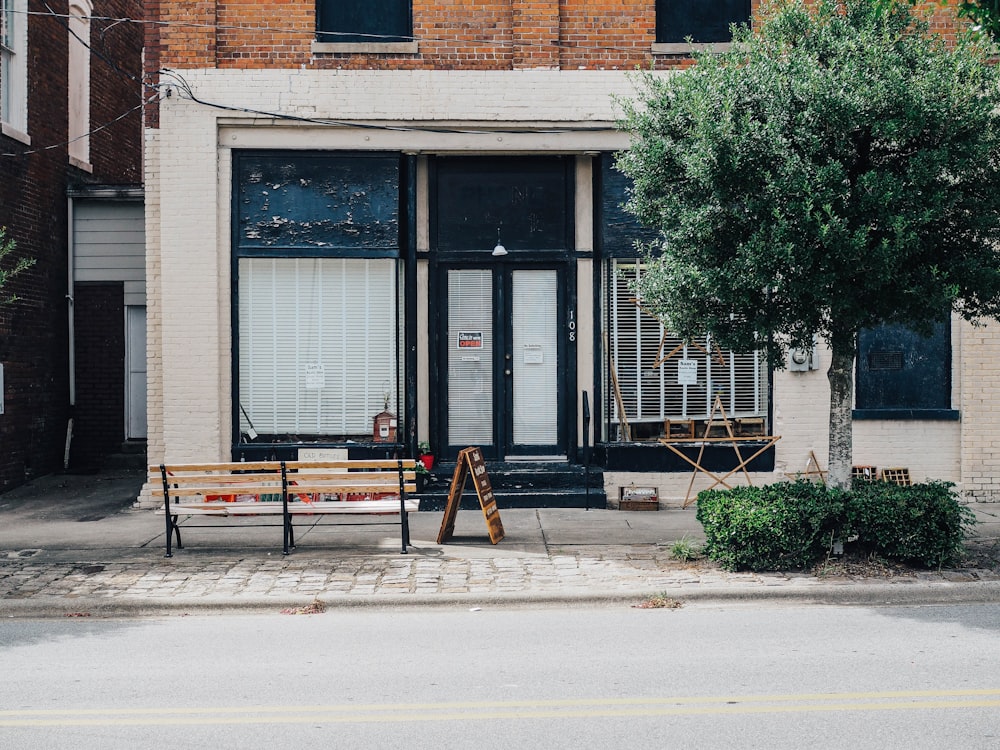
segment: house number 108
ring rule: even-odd
[[[570,310],[568,313],[569,320],[568,323],[568,338],[570,342],[575,342],[576,338],[576,324],[575,320],[574,311]]]

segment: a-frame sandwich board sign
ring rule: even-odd
[[[469,447],[460,451],[450,487],[446,509],[437,540],[437,544],[445,544],[453,535],[456,517],[465,483],[471,472],[476,491],[488,529],[491,542],[496,545],[504,536],[504,531],[481,450],[477,447]]]

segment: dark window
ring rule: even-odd
[[[637,255],[636,242],[649,244],[659,236],[658,230],[643,226],[636,217],[625,209],[624,205],[630,196],[631,180],[615,168],[613,154],[603,154],[601,160],[599,209],[600,213],[599,234],[602,253],[607,257],[633,258]]]
[[[320,0],[317,4],[317,40],[321,42],[378,43],[411,41],[412,33],[410,0]]]
[[[572,248],[572,176],[573,160],[561,157],[443,157],[434,161],[436,191],[433,200],[432,230],[436,248],[443,252],[490,251],[500,240],[509,252],[537,251],[564,251]]]
[[[391,256],[398,256],[400,243],[400,158],[398,154],[341,154],[294,152],[238,152],[236,159],[235,228],[235,246],[240,255],[281,255],[285,254]]]
[[[730,25],[748,23],[750,19],[750,0],[656,0],[656,43],[683,43],[690,37],[694,43],[712,43],[727,42],[731,41]]]
[[[858,341],[856,392],[857,409],[894,411],[946,410],[950,408],[951,368],[950,323],[946,320],[936,324],[930,336],[924,337],[903,325],[885,325],[860,331]],[[877,416],[892,417],[891,412]]]

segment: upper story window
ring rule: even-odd
[[[70,159],[76,166],[89,170],[90,151],[90,20],[92,9],[89,0],[81,0],[70,4],[68,24],[69,34],[68,47],[68,150]]]
[[[731,39],[730,25],[750,23],[750,0],[656,0],[656,43],[653,52],[678,53],[688,52],[693,48],[688,39],[696,46],[709,46],[729,43]]]
[[[0,118],[3,134],[28,143],[27,126],[27,0],[0,0]]]
[[[384,52],[411,51],[407,49],[399,49],[400,45],[412,46],[411,0],[317,0],[317,43],[321,47],[314,46],[314,51],[325,51],[322,45],[335,45],[339,48],[330,51]]]

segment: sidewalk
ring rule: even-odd
[[[436,543],[442,512],[411,513],[411,550],[399,555],[399,525],[374,525],[365,517],[347,526],[324,517],[319,525],[296,524],[297,549],[287,557],[281,554],[281,527],[191,529],[182,536],[186,547],[164,558],[164,516],[129,508],[143,481],[142,474],[115,472],[89,476],[51,475],[0,496],[0,616],[126,616],[219,609],[249,609],[275,612],[320,601],[326,606],[386,606],[401,605],[478,606],[580,602],[633,604],[657,593],[682,601],[785,600],[816,602],[889,603],[1000,601],[1000,565],[879,577],[823,576],[801,573],[730,573],[705,560],[684,564],[671,556],[672,543],[685,538],[697,543],[705,539],[693,508],[642,512],[569,509],[500,510],[506,538],[493,546],[480,511],[459,511],[453,540],[443,546]],[[976,535],[995,551],[1000,547],[1000,504],[972,505],[980,521]]]

